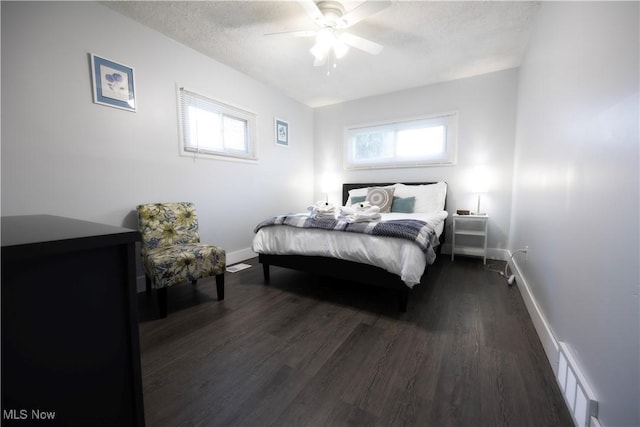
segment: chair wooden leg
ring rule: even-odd
[[[151,280],[146,274],[145,276],[146,290],[146,294],[147,296],[151,296],[152,288]]]
[[[224,273],[216,275],[216,283],[218,299],[219,301],[224,300]]]
[[[167,287],[164,287],[157,289],[158,302],[159,314],[160,318],[166,318],[167,316]]]

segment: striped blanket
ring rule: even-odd
[[[432,227],[423,221],[410,219],[364,222],[350,222],[330,217],[313,217],[307,214],[289,214],[274,217],[266,220],[257,225],[254,233],[264,227],[279,225],[285,225],[300,228],[320,229],[368,234],[372,235],[406,239],[412,241],[419,246],[426,257],[428,264],[432,264],[436,257],[434,249],[439,243],[438,237]]]

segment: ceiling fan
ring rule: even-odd
[[[391,1],[387,0],[373,1],[366,1],[346,14],[344,6],[338,1],[330,0],[323,0],[316,2],[312,0],[298,0],[300,4],[319,29],[312,30],[292,31],[270,34],[287,34],[297,37],[316,37],[316,42],[310,51],[314,57],[314,66],[322,66],[333,60],[333,67],[336,67],[336,60],[342,58],[351,47],[358,49],[373,55],[379,54],[384,46],[348,32],[342,31],[364,19],[385,9],[391,5]]]

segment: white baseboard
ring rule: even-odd
[[[232,252],[227,252],[226,257],[226,264],[231,265],[253,258],[259,256],[250,248],[246,248],[244,249]]]
[[[240,250],[226,253],[226,265],[232,265],[246,260],[257,256],[257,254],[250,249],[252,248],[247,248]],[[146,287],[145,278],[144,274],[136,277],[136,287],[138,293],[145,291]]]
[[[518,265],[517,259],[515,259],[510,265],[512,272],[516,277],[516,283],[519,289],[537,333],[539,337],[551,366],[556,375],[557,371],[559,352],[559,348],[558,341],[540,308],[532,294],[529,286]]]

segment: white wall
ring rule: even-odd
[[[556,338],[568,344],[599,400],[599,419],[604,426],[636,426],[640,424],[639,287],[639,133],[638,129],[639,57],[638,2],[543,2],[520,76],[511,232],[509,243],[511,249],[529,245],[528,259],[519,258],[518,267]]]
[[[242,258],[250,246],[254,227],[261,220],[282,211],[304,209],[312,198],[313,166],[313,113],[311,109],[252,79],[123,16],[97,3],[81,2],[2,2],[2,215],[52,214],[136,228],[135,207],[139,203],[184,200],[195,202],[198,210],[202,240],[222,246],[232,258]],[[257,113],[259,165],[202,159],[197,161],[178,155],[178,126],[176,100],[176,83],[215,98]],[[88,52],[134,67],[138,110],[134,113],[93,103]],[[274,145],[274,115],[290,120],[291,144],[289,149]]]
[[[332,173],[340,183],[348,182],[447,181],[449,188],[447,205],[450,213],[458,209],[477,210],[477,197],[471,191],[471,177],[476,166],[485,165],[490,174],[490,192],[482,196],[481,210],[490,215],[490,236],[488,242],[493,254],[498,254],[507,247],[510,220],[517,85],[518,73],[516,69],[512,69],[485,75],[378,96],[315,109],[315,147],[316,199],[323,199],[321,184],[324,173]],[[456,166],[436,166],[432,167],[349,171],[343,169],[343,134],[346,126],[448,112],[455,110],[459,112],[458,157]],[[337,189],[331,196],[331,201],[337,203],[341,201],[341,190]],[[446,237],[449,242],[451,233]]]

